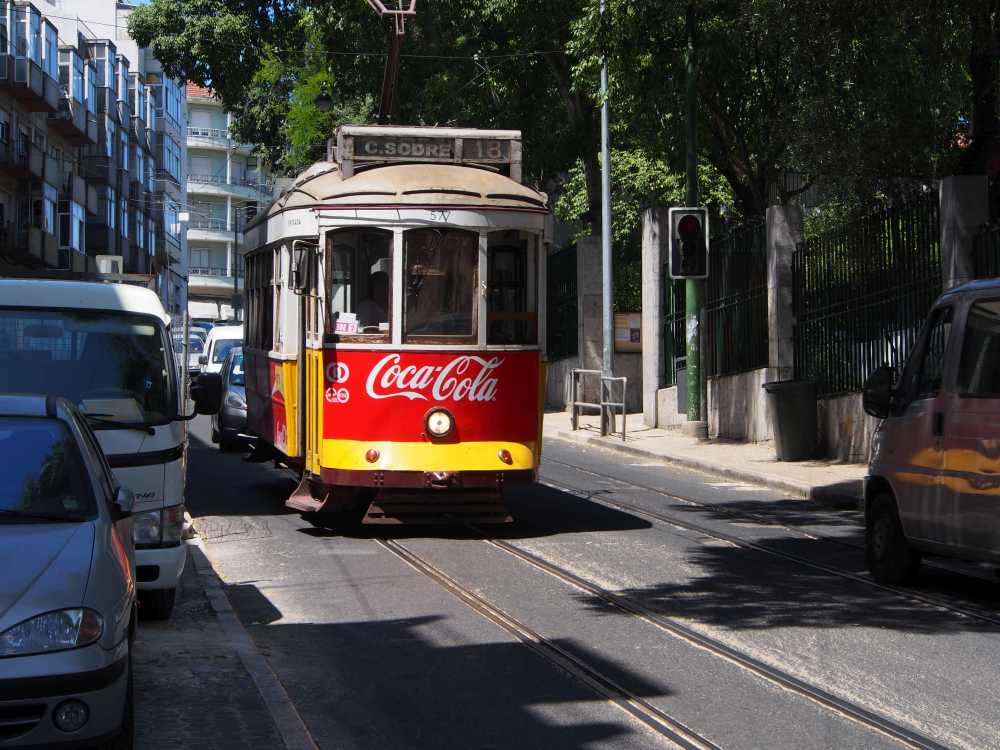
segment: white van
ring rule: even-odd
[[[244,335],[243,326],[215,326],[209,333],[204,349],[204,353],[199,358],[201,372],[216,373],[221,371],[224,362],[228,353],[233,347],[242,345]]]
[[[0,279],[0,392],[57,395],[73,400],[87,417],[118,480],[135,494],[134,529],[137,580],[142,615],[159,619],[169,617],[186,555],[181,539],[184,516],[187,422],[193,415],[183,415],[183,398],[171,343],[170,320],[154,291],[121,283],[40,280]]]

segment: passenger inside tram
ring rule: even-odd
[[[388,312],[389,306],[389,275],[379,270],[370,275],[368,285],[368,295],[359,302],[356,313],[360,330],[365,333],[387,330],[389,318]]]

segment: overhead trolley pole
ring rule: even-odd
[[[401,49],[405,30],[405,18],[416,14],[416,0],[380,0],[367,0],[368,4],[382,17],[391,18],[389,49],[385,67],[378,116],[378,125],[388,125],[395,116],[398,105],[397,96]]]

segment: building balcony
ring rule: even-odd
[[[86,206],[87,202],[87,186],[84,180],[80,175],[67,171],[64,176],[60,189],[60,200],[67,200],[72,201],[82,206]]]
[[[193,127],[188,127],[186,131],[188,148],[201,148],[238,151],[247,154],[251,154],[254,146],[233,140],[228,129]]]
[[[114,187],[119,187],[121,171],[117,162],[114,158],[105,156],[86,156],[83,163],[83,175],[87,182]]]
[[[53,112],[57,111],[60,94],[60,87],[57,81],[43,71],[40,65],[28,57],[0,53],[0,87],[8,91],[11,95],[20,100],[25,109],[34,112]]]
[[[99,254],[114,255],[121,255],[121,239],[116,228],[112,227],[99,219],[95,221],[88,221],[86,225],[86,247],[89,254],[95,255]]]
[[[44,176],[45,170],[45,154],[32,143],[14,143],[0,142],[0,172],[19,179],[41,180]]]
[[[61,160],[49,154],[45,154],[44,174],[43,177],[44,181],[57,189],[62,187],[64,182],[64,175]]]
[[[8,221],[0,227],[0,253],[15,264],[29,267],[43,265],[53,268],[64,268],[68,266],[68,258],[59,250],[56,236],[37,227],[15,227]]]
[[[227,299],[234,294],[234,276],[227,274],[226,268],[204,267],[193,266],[189,268],[188,281],[189,294],[222,298]],[[242,279],[236,277],[235,282],[237,291],[242,291],[243,287]]]
[[[98,116],[105,115],[117,124],[120,122],[117,96],[112,88],[105,86],[98,86],[96,90],[95,109]]]
[[[83,103],[67,97],[62,97],[59,102],[57,111],[49,115],[48,124],[50,129],[60,134],[74,146],[83,146],[96,144],[98,135],[96,117],[88,111]]]
[[[245,179],[232,178],[228,180],[224,175],[209,175],[189,174],[187,178],[187,184],[188,193],[225,196],[226,195],[234,196],[248,200],[268,202],[272,199],[274,189],[273,184],[253,179]]]

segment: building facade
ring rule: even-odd
[[[236,142],[230,136],[231,117],[209,90],[189,82],[187,86],[188,119],[187,134],[187,190],[189,211],[188,242],[190,256],[189,297],[188,309],[191,317],[218,320],[242,319],[243,271],[239,250],[242,245],[245,225],[272,199],[273,183],[249,145]]]
[[[175,314],[187,309],[187,250],[181,212],[186,202],[184,123],[186,119],[184,88],[164,76],[158,62],[128,37],[126,21],[134,6],[113,0],[40,0],[36,3],[0,0],[0,271],[27,272],[45,268],[85,272],[119,270],[125,273],[149,275],[167,310]]]

